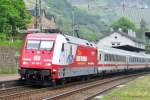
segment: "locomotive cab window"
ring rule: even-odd
[[[27,42],[26,49],[40,50],[38,49],[43,50],[51,50],[53,46],[53,41],[47,41],[33,40],[28,40]]]
[[[45,50],[52,50],[53,46],[53,41],[41,41],[40,48],[40,49]]]
[[[38,50],[40,43],[40,41],[36,40],[28,40],[27,42],[26,49],[29,49]]]

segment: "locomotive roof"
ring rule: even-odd
[[[44,33],[31,33],[33,34],[28,34],[27,37],[29,39],[34,38],[35,39],[48,38],[46,39],[51,38],[56,39],[57,36],[62,37],[64,37],[65,38],[67,42],[75,44],[87,46],[94,47],[95,49],[96,45],[97,44],[88,41],[86,40],[71,36],[57,33],[50,33],[52,34]]]
[[[68,42],[76,44],[88,46],[92,47],[96,47],[95,43],[90,42],[86,40],[75,37],[67,35],[65,35],[65,36],[68,41]]]
[[[58,34],[54,33],[52,34],[44,33],[34,33],[26,35],[30,37],[31,36],[37,37],[36,36],[44,37],[45,36],[56,36]]]

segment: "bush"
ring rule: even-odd
[[[0,67],[0,74],[16,74],[18,72],[18,68],[16,67]]]
[[[0,33],[0,40],[6,40],[7,38],[6,34],[2,33]]]

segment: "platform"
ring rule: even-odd
[[[0,82],[6,81],[10,81],[17,80],[21,77],[17,74],[5,74],[3,75],[4,74],[0,75]]]

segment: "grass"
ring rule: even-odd
[[[11,42],[7,40],[0,40],[0,46],[9,46],[19,48],[21,48],[22,44],[22,40],[16,40],[12,42]]]
[[[102,100],[150,100],[150,75],[146,75],[148,76],[145,76],[141,78],[139,78],[131,82],[130,82],[125,86],[121,88],[118,88],[113,90],[109,93],[107,94],[109,95],[104,96]]]
[[[18,68],[16,67],[0,67],[0,74],[16,74],[18,72]]]

